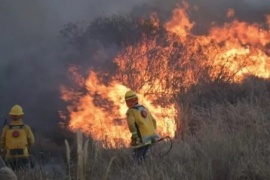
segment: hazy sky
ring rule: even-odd
[[[58,59],[62,56],[61,51],[61,41],[58,37],[59,31],[63,25],[69,22],[82,21],[88,21],[102,14],[109,15],[113,13],[127,12],[131,10],[134,5],[137,5],[147,0],[112,0],[108,1],[102,0],[20,0],[16,1],[10,0],[0,0],[0,67],[0,115],[6,116],[11,106],[18,103],[25,109],[25,120],[36,127],[40,126],[43,130],[58,123],[58,105],[60,100],[57,94],[60,85],[67,73],[67,69],[63,65]]]
[[[32,124],[43,125],[53,121],[56,122],[58,97],[53,97],[59,88],[59,84],[66,72],[66,68],[61,63],[58,59],[61,54],[61,42],[58,37],[59,31],[64,24],[68,22],[83,21],[89,21],[98,16],[131,11],[134,6],[146,3],[155,8],[164,11],[171,12],[171,9],[178,0],[0,0],[0,93],[0,115],[6,115],[11,106],[16,103],[21,104],[26,110],[27,114],[34,114],[34,116],[28,116]],[[270,12],[270,0],[189,0],[194,4],[201,6],[199,18],[199,24],[203,26],[208,18],[216,19],[221,14],[225,12],[227,7],[235,8],[250,20],[258,14],[250,14],[251,10],[257,10],[251,12],[258,12],[261,10]],[[47,120],[37,120],[38,118]]]

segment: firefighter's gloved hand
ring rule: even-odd
[[[133,137],[132,139],[131,137],[131,143],[130,144],[131,146],[135,146],[139,144],[139,139],[137,137]]]
[[[5,156],[6,152],[6,150],[5,149],[1,149],[0,152],[0,154],[3,158]]]
[[[153,140],[152,138],[152,143],[154,143],[158,142],[159,139],[158,138],[154,138]]]
[[[1,148],[0,152],[2,153],[6,152],[6,150],[2,148]]]

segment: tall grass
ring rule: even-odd
[[[71,154],[70,147],[68,142],[65,138],[66,151],[67,161],[68,175],[68,180],[71,180],[71,156],[70,158]]]
[[[79,156],[77,167],[83,166],[83,171],[77,171],[80,178],[87,180],[89,179],[124,180],[129,179],[158,180],[173,179],[196,180],[265,180],[270,179],[270,100],[268,83],[262,83],[260,84],[247,84],[247,88],[236,87],[229,93],[241,92],[241,98],[230,101],[234,97],[231,93],[222,100],[207,91],[203,96],[208,98],[208,104],[200,104],[201,97],[194,98],[182,100],[180,102],[181,113],[179,115],[179,132],[177,136],[173,141],[173,148],[169,155],[163,158],[153,158],[149,152],[149,157],[144,164],[138,165],[134,162],[131,156],[132,150],[128,149],[104,149],[93,141],[89,141],[89,146],[84,144],[80,133],[78,144],[80,150],[77,155],[87,157],[83,162]],[[36,172],[35,175],[41,179],[53,179],[51,174],[41,174]],[[75,166],[72,166],[72,179],[77,179]],[[20,176],[23,179],[27,179],[31,173],[27,172]],[[71,159],[77,159],[71,155]],[[224,87],[225,90],[230,87]],[[65,179],[64,175],[61,179]]]

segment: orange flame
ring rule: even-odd
[[[268,15],[266,15],[266,19],[268,26],[269,29],[270,27],[270,14]]]
[[[130,133],[126,125],[125,116],[127,109],[124,99],[124,94],[129,89],[120,83],[115,81],[112,82],[107,86],[102,83],[95,72],[91,71],[89,77],[85,81],[84,85],[87,90],[87,95],[82,96],[73,108],[69,108],[71,120],[69,126],[72,130],[81,129],[85,133],[90,135],[94,139],[101,142],[104,147],[118,147],[127,146],[130,140]],[[158,128],[158,132],[162,135],[169,135],[173,137],[176,129],[175,119],[176,110],[173,104],[162,108],[160,105],[153,105],[151,99],[138,94],[141,103],[147,107],[159,121],[157,122]],[[68,91],[66,88],[62,88],[63,99],[67,99],[66,96],[71,97],[75,94],[71,91]]]
[[[228,9],[227,13],[227,17],[230,18],[234,16],[235,14],[235,10],[233,9]]]
[[[167,35],[163,37],[164,43],[160,43],[160,37],[154,37],[150,39],[144,38],[141,42],[136,45],[127,47],[118,54],[114,61],[118,68],[118,70],[112,81],[107,85],[100,79],[94,71],[90,72],[89,76],[85,81],[81,78],[74,68],[71,69],[76,81],[87,90],[87,94],[83,95],[73,90],[67,90],[67,88],[62,88],[62,99],[69,101],[75,98],[78,102],[68,107],[70,115],[70,127],[72,130],[81,129],[86,133],[91,135],[96,140],[102,142],[103,146],[112,147],[127,146],[130,138],[130,134],[127,128],[125,120],[125,113],[127,109],[123,97],[126,91],[131,88],[139,93],[140,102],[148,108],[158,120],[158,130],[161,135],[169,135],[174,138],[176,129],[177,106],[174,100],[175,96],[195,84],[208,78],[211,80],[222,79],[228,81],[236,81],[240,82],[246,75],[253,75],[264,78],[270,78],[270,58],[267,52],[270,51],[270,15],[266,16],[266,23],[269,27],[265,28],[256,23],[250,24],[238,20],[234,20],[230,23],[226,23],[221,27],[213,26],[207,35],[196,35],[191,33],[191,29],[195,26],[195,22],[191,22],[186,12],[188,8],[188,4],[184,4],[184,8],[174,9],[172,19],[166,23],[164,27],[167,31]],[[162,26],[157,16],[154,12],[151,17],[154,26],[158,28]],[[233,17],[234,12],[231,8],[226,16]]]
[[[210,30],[208,35],[202,36],[198,36],[194,35],[188,31],[193,25],[185,12],[185,8],[174,10],[174,12],[181,12],[181,16],[175,13],[173,14],[173,18],[168,22],[166,27],[168,31],[175,33],[180,37],[188,34],[191,38],[181,39],[181,42],[188,46],[191,39],[196,42],[193,48],[193,53],[197,48],[201,48],[205,56],[207,62],[202,66],[211,66],[212,70],[211,75],[214,80],[220,73],[220,70],[226,71],[233,76],[233,80],[241,80],[246,75],[252,74],[264,78],[269,78],[270,72],[269,66],[270,58],[267,54],[268,49],[266,47],[270,42],[270,32],[269,28],[270,20],[270,15],[266,16],[266,24],[268,24],[268,29],[263,29],[260,25],[255,23],[251,24],[237,20],[235,20],[231,23],[225,23],[223,27],[212,27]],[[234,11],[229,8],[228,14],[230,17],[234,15]],[[183,30],[182,29],[186,27],[187,21],[190,28]],[[183,31],[177,31],[176,29],[179,29]]]
[[[190,34],[190,30],[194,27],[195,23],[190,21],[186,12],[186,9],[189,7],[187,3],[184,3],[184,8],[175,9],[173,12],[173,16],[171,20],[168,22],[167,22],[165,26],[167,30],[168,30],[179,35],[179,37],[185,38]]]

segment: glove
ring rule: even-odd
[[[131,143],[130,144],[131,146],[135,146],[139,144],[139,139],[137,138],[131,138]]]
[[[5,149],[1,149],[0,152],[0,156],[4,157],[6,154],[6,150]]]
[[[152,143],[155,143],[159,141],[157,140],[159,139],[155,138],[153,140],[152,138]]]

